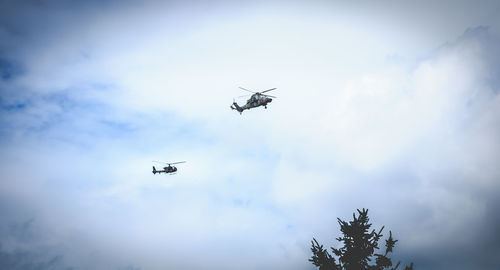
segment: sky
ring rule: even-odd
[[[500,265],[500,198],[500,51],[500,1],[386,1],[142,1],[2,0],[0,10],[0,269],[316,269],[309,261],[312,237],[326,246],[339,247],[337,218],[348,220],[357,209],[367,208],[375,229],[384,226],[398,239],[392,259],[405,265],[413,262],[417,269],[498,269]],[[265,109],[260,107],[239,114],[229,108],[234,98],[241,106],[246,100],[238,86],[258,91],[277,87],[272,94],[278,97]],[[175,175],[152,175],[153,159],[167,162],[184,161]]]

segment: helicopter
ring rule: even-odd
[[[231,109],[236,110],[241,114],[245,110],[261,106],[264,106],[265,109],[267,109],[267,104],[273,101],[272,100],[271,98],[277,98],[274,96],[264,94],[262,94],[276,89],[278,88],[274,88],[270,89],[260,92],[256,92],[246,89],[242,87],[239,87],[240,89],[253,93],[250,98],[251,99],[248,99],[246,104],[242,106],[239,106],[233,99],[233,103],[230,107]],[[243,95],[245,96],[241,96],[239,97],[244,97],[249,95]]]
[[[166,164],[168,165],[167,167],[163,167],[163,170],[156,170],[155,166],[153,166],[153,174],[157,174],[155,173],[162,174],[160,173],[172,174],[176,172],[177,170],[178,169],[174,166],[171,166],[175,164],[185,163],[186,161],[177,162],[169,163],[157,161],[153,161],[153,162]]]

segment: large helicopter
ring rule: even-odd
[[[167,167],[163,167],[163,170],[156,170],[155,166],[153,166],[153,174],[157,174],[155,173],[162,174],[160,173],[172,174],[176,172],[177,170],[178,169],[174,166],[171,166],[175,164],[185,163],[185,161],[170,163],[163,162],[157,161],[152,161],[158,163],[166,164],[168,165]]]
[[[248,99],[246,104],[242,106],[239,106],[233,99],[233,103],[230,107],[231,109],[236,110],[241,114],[243,111],[249,109],[261,106],[264,106],[265,109],[267,109],[267,104],[273,101],[272,100],[271,98],[277,98],[274,96],[264,94],[262,94],[276,89],[278,88],[274,88],[270,89],[260,92],[256,92],[240,87],[239,86],[240,89],[253,93],[250,98],[251,99]],[[243,95],[245,96],[241,96],[239,97],[244,97],[249,95]]]

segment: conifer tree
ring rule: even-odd
[[[368,209],[357,210],[358,216],[353,213],[353,220],[348,222],[342,220],[338,218],[338,222],[343,236],[336,239],[344,245],[340,248],[331,248],[333,256],[321,245],[313,237],[311,250],[314,254],[309,260],[321,270],[381,270],[388,269],[395,270],[399,268],[400,261],[393,267],[392,261],[388,256],[392,251],[397,241],[392,236],[392,231],[389,232],[389,236],[385,242],[385,252],[381,253],[376,253],[379,248],[378,243],[382,236],[383,227],[377,232],[373,229],[370,231],[372,225],[369,221],[368,214]],[[413,270],[413,262],[410,266],[406,266],[404,270]]]

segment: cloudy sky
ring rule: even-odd
[[[340,235],[336,218],[349,219],[356,208],[368,208],[375,227],[386,226],[398,240],[393,258],[407,264],[413,260],[417,269],[498,269],[500,265],[500,165],[500,1],[483,1],[136,1],[2,0],[0,10],[0,269],[312,269],[310,243],[313,236],[325,245],[338,247],[334,238]],[[233,98],[245,94],[238,86],[260,91],[277,86],[276,98],[265,111],[262,107],[239,114],[229,108]],[[152,175],[152,160],[173,161],[187,160],[176,175]]]

